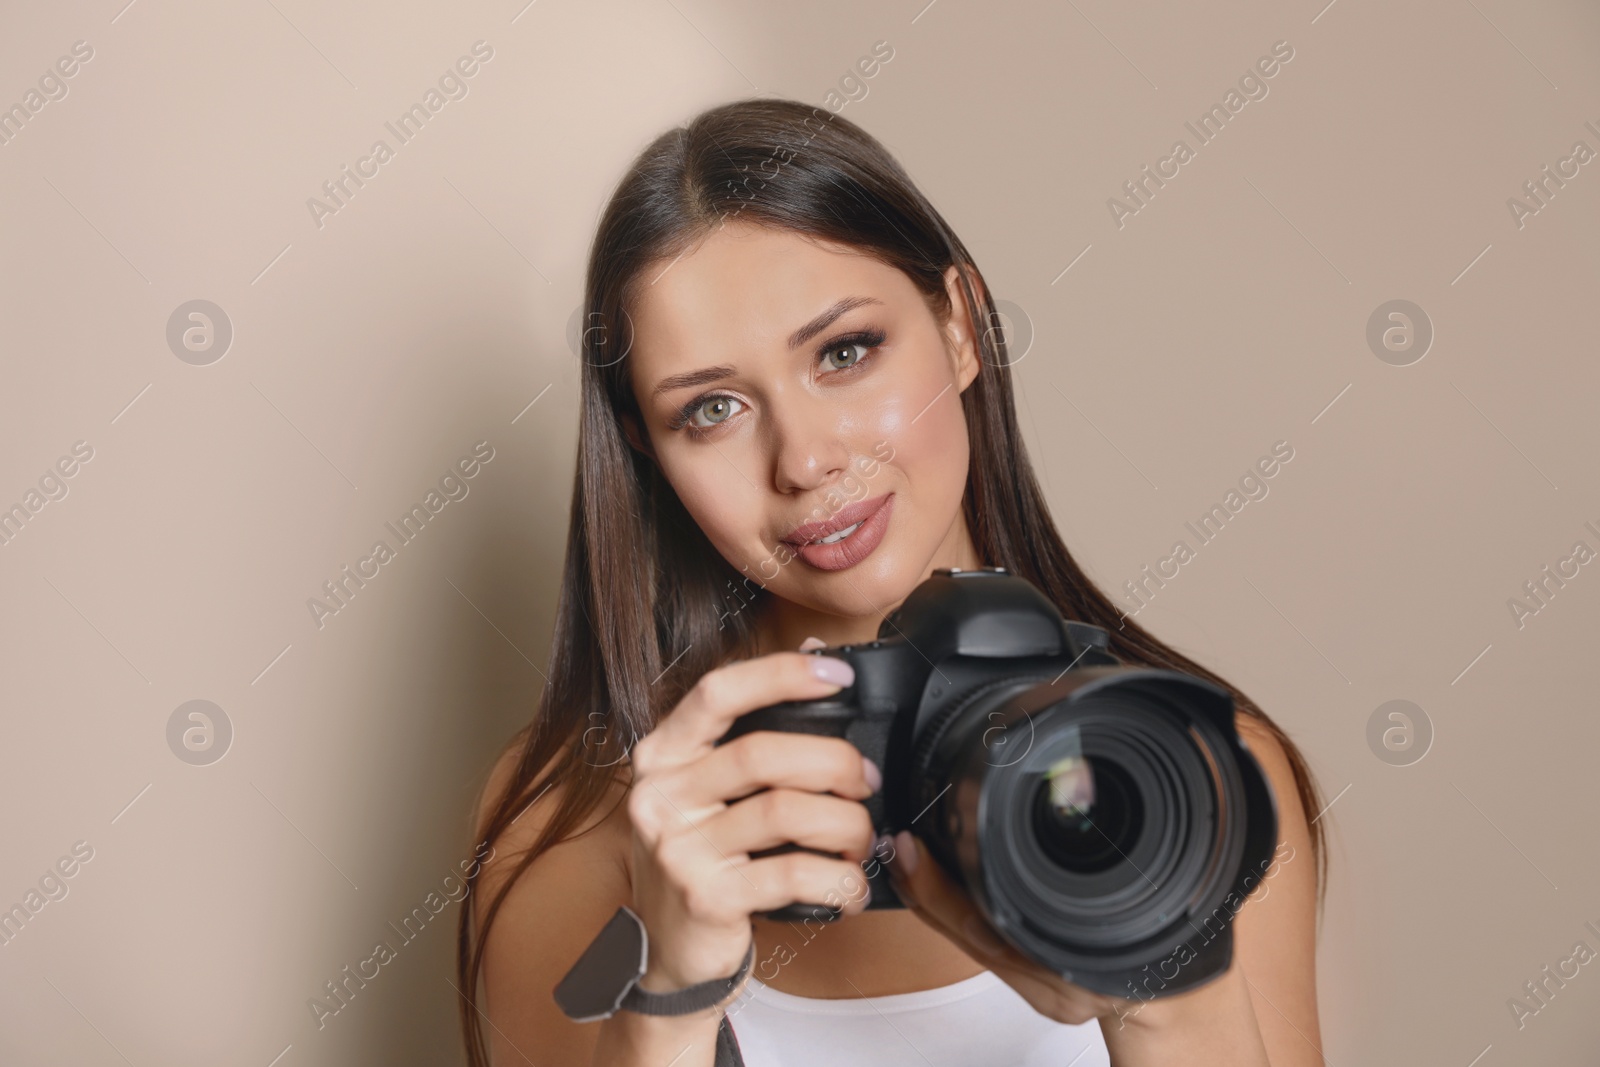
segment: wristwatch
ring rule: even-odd
[[[738,971],[730,977],[709,980],[669,993],[652,993],[636,985],[647,969],[648,948],[647,933],[640,917],[625,905],[620,907],[554,989],[554,999],[568,1017],[580,1023],[608,1018],[621,1009],[656,1016],[684,1015],[712,1007],[737,988],[752,967],[755,951],[753,940]]]

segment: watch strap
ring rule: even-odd
[[[717,1005],[739,986],[753,965],[755,948],[753,940],[738,971],[730,977],[713,979],[667,993],[655,993],[638,987],[638,982],[648,968],[648,936],[641,918],[625,905],[621,905],[554,990],[554,998],[567,1016],[575,1021],[586,1022],[606,1018],[623,1009],[643,1014],[665,1016],[689,1014]]]
[[[621,1008],[644,1014],[662,1016],[685,1015],[713,1007],[721,1002],[738,987],[752,967],[755,953],[755,945],[753,939],[737,972],[730,977],[713,979],[668,993],[656,993],[641,989],[635,981],[621,1002]]]

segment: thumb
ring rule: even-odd
[[[960,895],[919,838],[907,829],[894,834],[895,857],[890,863],[891,879],[897,893],[906,898],[907,903],[920,910],[930,912],[942,919],[960,907]]]
[[[1006,946],[989,928],[971,898],[963,892],[930,854],[921,840],[907,830],[894,835],[896,854],[890,864],[892,884],[909,908],[959,946],[985,959],[998,960],[1007,957]]]

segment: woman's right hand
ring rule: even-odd
[[[852,668],[841,659],[780,651],[708,671],[659,724],[631,748],[633,776],[627,808],[633,839],[633,905],[648,933],[648,962],[640,988],[665,993],[736,972],[753,939],[751,915],[799,902],[820,903],[866,881],[859,863],[871,854],[875,830],[863,801],[881,785],[879,771],[843,738],[758,730],[720,746],[716,744],[740,714],[781,701],[820,699],[853,682]],[[843,855],[840,859],[799,850],[752,860],[749,854],[788,842]],[[845,904],[845,914],[856,914],[868,904],[866,894]]]

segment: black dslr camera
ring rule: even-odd
[[[865,802],[880,834],[910,829],[1005,942],[1067,980],[1103,994],[1128,996],[1141,981],[1148,997],[1189,990],[1226,971],[1232,956],[1232,918],[1271,865],[1277,828],[1275,800],[1263,773],[1236,733],[1231,693],[1183,672],[1120,665],[1102,628],[1065,619],[1036,586],[999,568],[971,571],[940,569],[915,588],[869,643],[816,650],[852,663],[856,681],[829,699],[774,704],[742,715],[718,744],[759,729],[843,736],[883,770],[883,788]],[[902,908],[883,863],[872,863],[870,909]],[[839,907],[798,904],[764,914],[770,919],[831,921],[843,913]],[[799,848],[791,843],[756,856]]]

